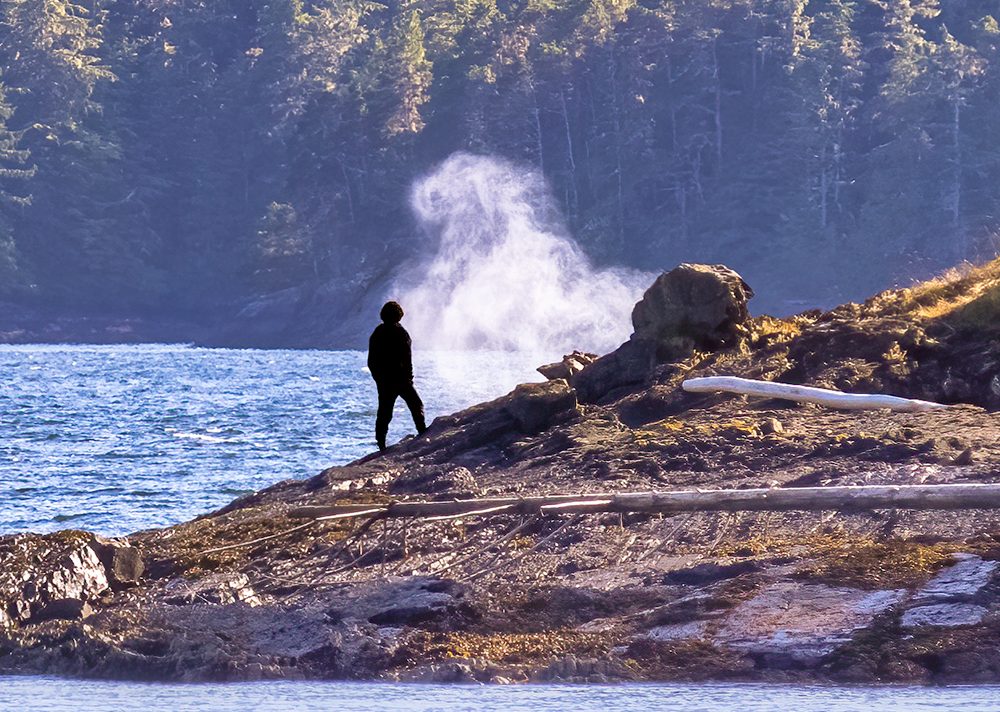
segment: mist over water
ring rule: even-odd
[[[410,204],[429,241],[429,258],[395,283],[392,295],[400,300],[407,312],[406,325],[422,348],[441,350],[488,350],[562,354],[577,349],[605,353],[617,347],[631,334],[631,308],[652,281],[652,275],[625,269],[596,269],[570,236],[555,201],[540,173],[498,158],[456,153],[414,184]]]

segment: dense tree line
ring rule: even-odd
[[[597,261],[659,268],[683,258],[790,267],[804,286],[824,273],[832,282],[871,283],[995,251],[1000,190],[1000,0],[363,0],[0,0],[0,296],[92,307],[221,304],[299,284],[374,278],[418,250],[407,215],[406,192],[413,177],[457,149],[501,155],[543,170],[574,234]]]

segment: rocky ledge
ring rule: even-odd
[[[780,320],[749,316],[745,305],[752,292],[733,271],[686,264],[658,279],[632,314],[636,333],[620,350],[600,358],[578,353],[542,369],[552,379],[435,421],[426,435],[305,481],[285,481],[191,522],[110,541],[81,531],[0,537],[0,671],[159,680],[313,678],[507,682],[700,679],[949,682],[1000,681],[1000,515],[996,511],[807,513],[496,515],[426,521],[346,519],[302,523],[287,516],[295,506],[515,495],[685,489],[1000,481],[1000,262],[836,310]],[[727,374],[965,404],[925,413],[842,412],[778,401],[684,393],[678,386],[686,377]]]

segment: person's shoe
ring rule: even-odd
[[[380,452],[384,452],[386,449],[386,445],[384,441],[382,440],[378,440],[380,441],[377,441],[378,448]]]

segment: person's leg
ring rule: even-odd
[[[399,390],[399,395],[403,398],[411,413],[416,428],[419,433],[423,433],[427,428],[425,420],[424,406],[411,381],[402,385]]]
[[[397,394],[396,389],[389,384],[377,383],[378,397],[378,407],[376,419],[375,431],[377,443],[380,450],[385,450],[386,446],[386,440],[389,424],[393,415],[393,409]]]

